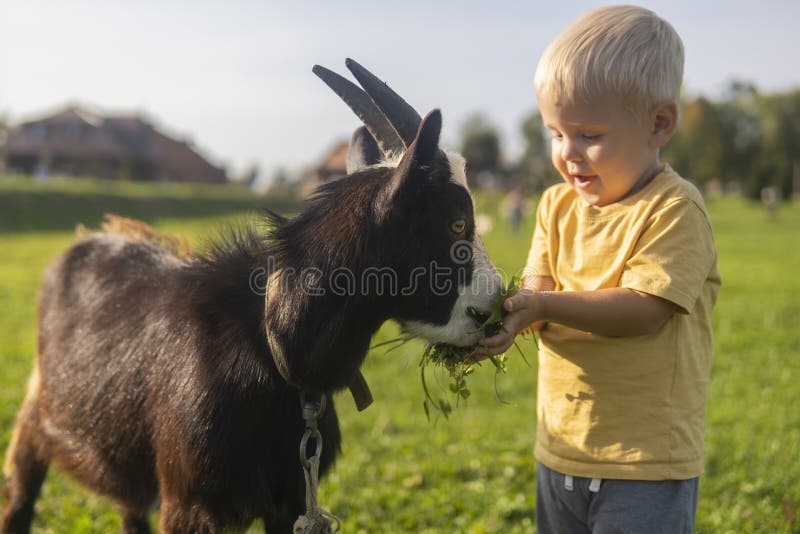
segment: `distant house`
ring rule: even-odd
[[[346,176],[347,155],[349,148],[349,141],[342,141],[337,143],[329,153],[325,157],[322,162],[314,171],[317,180],[322,183]]]
[[[76,106],[70,106],[62,110],[39,119],[23,123],[9,129],[5,141],[0,146],[0,167],[4,166],[7,171],[35,175],[62,174],[110,179],[124,179],[144,181],[160,181],[222,183],[227,181],[225,170],[210,163],[186,142],[169,137],[139,116],[102,116]]]
[[[305,171],[300,178],[299,191],[302,196],[307,196],[321,184],[341,178],[347,175],[346,167],[347,161],[347,155],[349,147],[349,141],[341,141],[334,144],[333,148],[323,157],[320,164]]]

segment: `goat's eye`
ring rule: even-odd
[[[454,221],[450,223],[450,229],[453,233],[457,234],[461,234],[465,231],[466,227],[466,221],[463,219],[459,219]]]

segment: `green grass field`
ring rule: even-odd
[[[375,397],[375,405],[358,414],[348,394],[337,397],[345,448],[331,476],[322,481],[320,503],[342,518],[345,533],[422,532],[518,533],[535,531],[534,461],[532,451],[535,423],[535,346],[526,339],[521,343],[533,369],[512,353],[508,373],[496,379],[502,402],[496,398],[493,367],[486,365],[469,378],[472,395],[467,406],[456,408],[450,419],[429,423],[423,411],[418,361],[423,346],[412,343],[389,353],[377,348],[368,357],[363,369]],[[709,204],[719,249],[723,286],[714,316],[716,342],[706,437],[706,474],[702,479],[697,531],[703,533],[769,533],[800,532],[800,302],[800,206],[784,205],[775,217],[740,199],[710,200]],[[76,222],[96,228],[104,211],[145,219],[160,230],[186,235],[197,248],[222,225],[266,206],[284,212],[294,209],[290,201],[255,199],[238,190],[82,182],[41,185],[0,177],[0,422],[0,454],[4,455],[34,355],[35,303],[42,270],[48,262],[73,241]],[[52,468],[37,506],[36,532],[79,533],[119,531],[120,523],[111,503],[90,494]],[[494,228],[484,239],[495,264],[510,275],[524,262],[533,223],[529,218],[519,235],[511,235],[498,211],[499,199],[487,196],[478,198],[478,211],[494,215]],[[397,335],[396,327],[388,323],[375,338],[376,343]]]

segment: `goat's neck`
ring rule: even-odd
[[[285,269],[279,271],[281,282],[279,288],[267,292],[266,323],[272,351],[280,370],[289,381],[306,388],[316,390],[331,390],[343,388],[350,382],[366,356],[371,339],[381,325],[391,314],[386,302],[389,297],[381,298],[362,294],[359,285],[344,289],[335,285],[335,273],[349,272],[341,268],[329,268],[294,271],[294,279],[289,278]],[[317,276],[320,282],[311,288],[303,274]],[[357,277],[359,272],[349,270]]]
[[[367,267],[385,265],[387,258],[386,245],[372,213],[372,201],[382,186],[382,175],[364,175],[329,185],[327,190],[299,216],[275,231],[277,267],[272,278],[280,281],[278,288],[267,295],[266,324],[271,350],[280,370],[290,381],[308,388],[323,390],[342,388],[348,384],[366,356],[371,338],[383,322],[392,316],[393,296],[367,291],[360,282]],[[353,284],[341,284],[354,279]]]

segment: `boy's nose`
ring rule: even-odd
[[[572,140],[565,136],[561,143],[561,156],[564,161],[572,162],[573,161],[579,161],[583,158],[578,150],[577,151],[576,143],[572,141]]]

